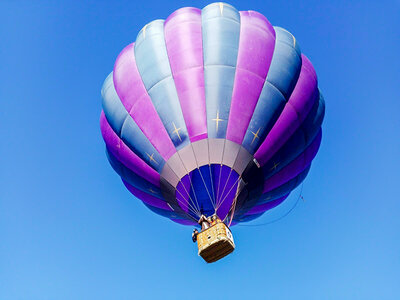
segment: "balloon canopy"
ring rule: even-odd
[[[127,46],[118,56],[113,71],[106,79],[102,88],[103,108],[100,119],[101,131],[106,144],[106,152],[110,163],[130,192],[154,212],[181,224],[196,224],[201,214],[210,215],[216,213],[222,220],[233,217],[233,224],[254,219],[283,202],[294,188],[304,180],[321,143],[321,128],[325,106],[318,86],[316,73],[310,61],[301,52],[294,35],[279,27],[273,27],[263,15],[254,11],[239,11],[225,3],[213,3],[202,9],[187,7],[177,10],[165,20],[156,20],[146,25],[139,33],[135,42]]]

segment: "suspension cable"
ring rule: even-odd
[[[304,183],[302,183],[299,195],[296,201],[289,211],[287,212],[283,215],[274,220],[268,222],[257,224],[238,224],[238,226],[249,227],[259,227],[271,224],[279,221],[288,215],[294,210],[298,203],[300,199],[304,199],[302,195],[303,187]]]

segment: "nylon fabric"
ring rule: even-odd
[[[117,59],[113,71],[107,78],[102,88],[103,108],[100,119],[100,126],[110,164],[120,177],[128,190],[153,212],[182,225],[196,225],[201,214],[210,215],[216,213],[223,220],[233,211],[232,225],[250,221],[282,203],[305,178],[320,147],[322,136],[321,127],[325,112],[325,102],[318,88],[318,80],[311,62],[301,52],[299,45],[293,35],[283,28],[273,27],[262,14],[252,11],[239,11],[227,3],[213,3],[201,9],[188,7],[175,11],[165,20],[156,20],[144,26],[133,43],[124,48]]]
[[[291,162],[283,168],[278,172],[269,178],[265,181],[264,186],[263,193],[270,191],[286,182],[300,173],[310,164],[312,160],[315,156],[319,148],[321,141],[322,135],[321,130],[312,143],[306,148],[304,152],[303,152]]]
[[[240,36],[237,63],[233,90],[229,117],[227,129],[226,138],[238,144],[242,144],[243,139],[260,96],[271,62],[274,50],[275,40],[275,33],[273,27],[263,15],[250,11],[248,12],[240,12]]]
[[[204,83],[203,48],[202,43],[201,16],[201,10],[194,8],[183,8],[178,10],[168,17],[164,24],[165,42],[172,73],[185,122],[188,132],[190,140],[193,142],[207,137],[207,126]]]
[[[150,182],[156,186],[160,186],[160,175],[130,149],[124,143],[117,135],[113,130],[107,121],[107,120],[103,112],[100,119],[101,133],[108,149],[120,161],[128,168],[134,172],[139,176],[145,179]]]
[[[282,111],[294,88],[299,76],[301,67],[301,52],[293,36],[287,31],[278,27],[274,27],[276,35],[276,41],[271,63],[261,94],[256,106],[245,136],[242,144],[252,155],[258,149],[272,128]]]
[[[135,187],[124,180],[122,180],[127,189],[135,196],[141,200],[143,202],[147,204],[163,210],[172,211],[171,209],[165,201],[158,196],[160,195],[154,196],[153,193],[155,192],[151,192],[151,194],[145,192],[139,189],[135,188]]]
[[[140,32],[137,37],[134,47],[136,62],[140,75],[156,110],[176,149],[180,149],[189,144],[189,138],[185,122],[183,117],[177,92],[172,75],[164,37],[164,20],[156,20],[146,25]]]
[[[148,94],[143,83],[137,68],[134,52],[134,44],[130,44],[122,50],[116,61],[113,74],[113,78],[115,89],[122,103],[133,119],[146,137],[163,158],[165,160],[169,159],[176,151],[174,146]]]
[[[321,129],[321,126],[324,115],[325,107],[324,101],[322,96],[320,93],[320,98],[318,102],[315,103],[313,108],[301,126],[282,147],[270,160],[270,161],[263,166],[264,176],[265,180],[279,171],[293,160],[309,146]]]
[[[206,99],[207,121],[207,130],[209,138],[225,138],[231,103],[238,54],[240,30],[240,13],[233,7],[224,3],[222,7],[217,3],[213,3],[202,9],[202,33],[204,64],[205,92]]]
[[[318,101],[318,97],[317,78],[313,67],[310,61],[302,54],[302,65],[298,81],[295,88],[278,119],[264,141],[256,152],[254,156],[261,165],[265,164],[280,148],[285,143],[301,124],[308,114],[312,107],[315,101]]]
[[[112,166],[116,173],[120,175],[121,179],[126,182],[138,189],[149,194],[151,194],[160,199],[163,199],[159,186],[153,184],[142,177],[124,165],[114,154],[110,149],[106,148],[107,157],[111,166]]]
[[[283,202],[288,196],[289,195],[285,195],[285,196],[263,204],[255,206],[247,212],[244,216],[258,214],[262,214],[271,209],[277,206]]]

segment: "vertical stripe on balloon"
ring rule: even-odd
[[[239,44],[240,28],[240,13],[233,7],[223,2],[222,9],[219,3],[213,3],[202,9],[202,32],[204,63],[205,92],[206,98],[207,120],[208,138],[225,138],[228,121],[235,75]]]
[[[318,97],[317,78],[313,67],[310,61],[302,54],[302,65],[298,81],[295,88],[278,119],[262,144],[254,155],[258,162],[263,165],[277,152],[296,130],[301,124],[311,109],[315,101],[318,101]]]
[[[143,133],[154,147],[161,154],[165,161],[176,152],[175,148],[169,137],[145,88],[137,68],[134,52],[134,44],[130,44],[122,50],[115,63],[113,75],[113,79],[116,91],[124,106]]]
[[[201,22],[201,10],[196,8],[183,8],[176,11],[168,17],[164,24],[165,42],[172,73],[189,137],[192,142],[202,139],[207,138],[207,125],[205,99],[204,82],[203,52]]]
[[[259,99],[255,108],[244,138],[242,144],[250,153],[254,154],[265,139],[281,113],[295,86],[301,69],[301,54],[297,43],[294,43],[295,39],[289,32],[278,27],[274,27],[276,35],[275,47],[270,67]]]
[[[188,134],[175,85],[170,66],[164,38],[164,20],[156,20],[146,25],[144,29],[138,34],[134,47],[136,62],[139,72],[147,91],[160,118],[166,130],[176,149],[180,149],[189,144]]]
[[[270,66],[275,44],[275,33],[273,27],[264,16],[256,12],[249,11],[247,12],[240,12],[240,36],[236,71],[231,104],[228,124],[226,138],[241,145],[258,101]]]

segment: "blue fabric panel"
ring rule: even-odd
[[[161,216],[171,219],[184,219],[180,215],[173,211],[169,211],[159,208],[152,206],[146,203],[142,203],[153,212]]]
[[[211,202],[210,201],[210,196],[205,187],[202,179],[200,173],[200,169],[196,169],[191,173],[192,175],[192,186],[190,195],[192,199],[197,199],[199,208],[200,208],[201,213],[208,216],[213,214],[214,213],[214,209]],[[203,179],[208,173],[208,178],[210,177],[209,173],[208,166],[203,166],[200,168],[203,172],[202,171]],[[196,195],[196,198],[194,198],[194,191]]]
[[[280,91],[268,82],[266,81],[264,84],[260,97],[258,101],[242,144],[251,154],[254,154],[266,137],[278,118],[285,105],[286,100]]]
[[[106,154],[109,161],[111,165],[117,174],[123,179],[131,185],[136,188],[152,196],[156,197],[165,201],[159,188],[136,174],[120,162],[111,152],[106,149]]]
[[[301,125],[292,136],[272,158],[263,166],[264,180],[266,180],[286,166],[304,151],[312,142],[320,130],[324,116],[325,108],[325,103],[322,94],[320,93],[319,101],[316,101],[313,107],[308,115]],[[277,166],[273,167],[276,162],[280,162]]]
[[[271,63],[265,83],[258,102],[254,112],[244,139],[242,144],[250,153],[254,154],[258,148],[265,139],[275,123],[283,109],[285,104],[288,100],[295,86],[299,76],[302,62],[300,49],[293,36],[287,31],[279,27],[274,27],[276,34],[276,40],[275,47]]]
[[[103,85],[102,92],[103,101],[102,103],[104,112],[108,122],[113,130],[132,151],[155,170],[160,173],[165,163],[165,161],[153,146],[126,110],[119,98],[115,90],[113,82],[112,72],[106,79]]]
[[[238,11],[233,7],[224,3],[222,6],[218,3],[214,3],[205,7],[202,11],[202,26],[203,44],[204,66],[205,86],[208,138],[225,138],[227,125],[228,121],[235,75],[238,51],[240,31],[240,16]]]
[[[288,100],[295,86],[299,76],[302,62],[300,49],[293,35],[284,29],[279,27],[274,27],[276,34],[276,41],[275,48],[270,68],[266,80],[277,88],[284,96]]]
[[[172,75],[166,48],[164,37],[164,20],[156,20],[145,26],[139,33],[135,45],[135,51],[136,63],[146,89],[162,122],[175,146],[179,150],[189,143],[189,139],[174,81]]]

